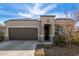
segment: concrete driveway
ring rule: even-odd
[[[7,41],[0,43],[0,56],[33,56],[34,54],[37,42],[35,41],[22,41],[24,40],[20,41],[19,40],[17,41]]]

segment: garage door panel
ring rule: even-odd
[[[9,39],[12,40],[37,40],[38,38],[38,29],[36,28],[9,28]]]

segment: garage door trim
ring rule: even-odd
[[[38,32],[38,38],[39,38],[39,27],[35,26],[26,26],[28,27],[21,26],[23,27],[17,26],[11,26],[13,27],[8,27],[8,38],[10,41],[9,34],[9,29],[12,28],[37,28]],[[38,39],[37,39],[37,40],[38,40]]]

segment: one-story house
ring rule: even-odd
[[[63,24],[64,23],[62,21],[66,21],[65,22],[65,23],[69,22],[64,20],[69,20],[71,22],[67,24],[71,24],[73,29],[74,27],[74,21],[72,19],[68,18],[59,18],[57,19],[56,20],[55,15],[41,15],[39,20],[37,19],[31,19],[27,18],[23,19],[14,19],[8,20],[3,23],[5,23],[6,31],[5,32],[6,36],[5,40],[30,40],[45,41],[53,41],[53,36],[55,36],[55,30],[56,26],[54,25],[58,24],[59,21],[59,24]],[[62,20],[61,22],[60,23],[60,19]]]

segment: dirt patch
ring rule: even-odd
[[[42,44],[38,44],[36,47],[35,56],[78,56],[79,54],[79,46],[73,45],[72,44],[72,48],[62,47],[61,47],[54,45]]]

